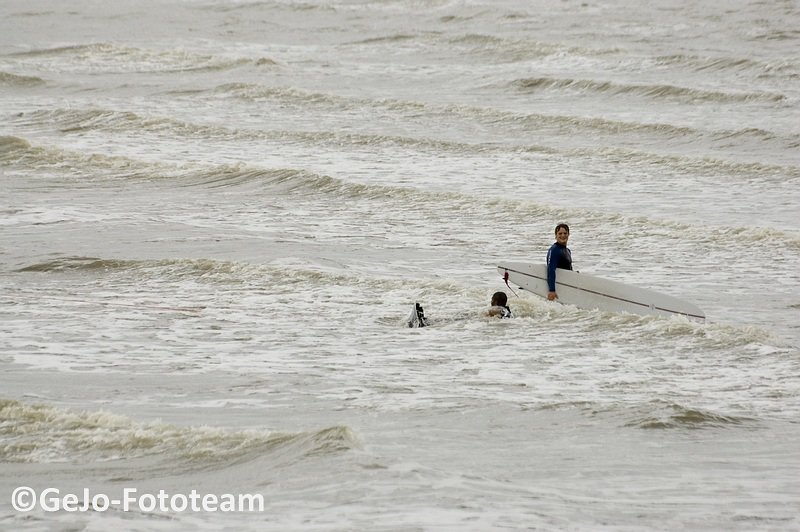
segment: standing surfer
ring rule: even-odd
[[[552,301],[558,298],[556,291],[556,268],[572,270],[572,263],[571,252],[567,245],[569,237],[569,226],[564,223],[559,223],[555,229],[555,235],[556,241],[549,249],[547,255],[547,270],[548,292],[547,299]]]

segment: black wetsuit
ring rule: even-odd
[[[551,293],[556,291],[556,268],[572,270],[572,260],[569,248],[556,242],[549,249],[547,255],[547,272],[548,288]]]

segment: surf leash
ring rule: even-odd
[[[512,289],[509,283],[509,274],[507,270],[506,271],[505,269],[503,278],[505,282],[505,283],[511,292],[517,297],[519,297],[517,293]]]

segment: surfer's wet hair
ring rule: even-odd
[[[491,306],[507,306],[507,295],[503,291],[498,291],[493,294],[491,302]]]
[[[570,231],[569,226],[565,223],[559,223],[555,228],[555,234],[557,234],[559,229],[564,228],[569,235]]]

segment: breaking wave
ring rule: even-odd
[[[45,80],[36,76],[28,76],[15,74],[4,72],[0,72],[0,86],[4,86],[29,87],[45,84]]]
[[[110,43],[91,43],[33,50],[12,54],[8,57],[24,59],[29,62],[44,62],[56,71],[80,71],[101,69],[108,72],[157,72],[222,71],[246,65],[259,66],[278,64],[270,58],[223,57],[210,54],[203,54],[180,49],[160,50],[118,45]]]
[[[663,84],[654,85],[640,84],[625,84],[608,81],[562,78],[527,78],[511,82],[513,86],[525,91],[555,90],[570,90],[578,92],[590,92],[604,94],[629,96],[633,95],[651,98],[668,99],[675,99],[687,102],[701,101],[720,102],[737,102],[764,101],[770,103],[783,102],[787,97],[780,93],[758,92],[742,92],[738,93],[692,88]]]
[[[741,176],[750,179],[774,178],[782,180],[800,177],[800,166],[767,164],[754,162],[738,162],[716,158],[658,154],[620,147],[608,147],[560,149],[536,144],[499,146],[495,144],[459,142],[422,137],[327,131],[269,131],[249,129],[234,129],[221,126],[195,124],[167,117],[143,116],[130,112],[99,109],[73,110],[58,109],[21,113],[13,117],[14,123],[28,127],[37,127],[47,124],[55,124],[63,133],[77,133],[100,130],[138,133],[145,131],[158,134],[207,139],[238,140],[263,140],[335,146],[387,146],[435,152],[468,153],[543,153],[588,158],[598,158],[615,163],[620,162],[643,164],[664,167],[694,175],[699,171],[706,175],[715,175],[727,178]],[[769,143],[779,142],[800,143],[800,138],[782,138],[767,131],[750,128],[745,130],[731,131],[703,132],[692,130],[689,134],[698,137],[703,135],[718,143],[729,143],[731,139]],[[0,160],[7,159],[14,150],[19,150],[24,147],[8,140],[0,141],[8,146],[8,154]],[[551,116],[548,121],[553,127],[566,127],[566,123],[556,126],[560,120]]]
[[[279,194],[327,197],[335,202],[345,199],[376,200],[402,210],[440,212],[443,205],[448,205],[451,211],[465,209],[472,213],[484,212],[490,218],[500,211],[507,218],[523,218],[540,217],[548,220],[572,218],[591,226],[658,227],[667,229],[678,238],[702,242],[715,241],[734,241],[746,244],[774,240],[791,249],[800,249],[800,235],[772,228],[752,227],[723,227],[715,228],[697,227],[693,224],[588,210],[555,208],[527,200],[501,199],[489,199],[459,192],[436,192],[409,187],[353,183],[346,180],[294,168],[265,168],[245,164],[209,165],[173,165],[165,163],[154,164],[127,158],[75,153],[60,150],[31,147],[25,140],[15,137],[0,137],[0,145],[11,146],[5,156],[0,158],[1,163],[20,162],[30,165],[53,165],[63,162],[70,162],[76,178],[88,179],[86,186],[101,179],[170,179],[183,186],[199,186],[222,188],[250,185]],[[97,175],[98,167],[107,172],[102,176]]]
[[[680,405],[661,402],[656,402],[652,411],[627,423],[626,426],[644,429],[699,429],[732,427],[754,422],[754,419],[725,415],[705,410],[687,407]]]
[[[717,142],[727,147],[731,138],[739,137],[767,144],[774,144],[783,149],[800,147],[800,134],[781,135],[772,131],[750,128],[739,130],[707,131],[685,126],[678,126],[666,123],[645,123],[579,116],[532,113],[518,113],[490,108],[467,105],[440,105],[408,100],[351,98],[327,93],[315,92],[289,87],[268,87],[256,84],[236,83],[216,87],[215,92],[254,102],[273,100],[290,104],[308,106],[322,106],[342,111],[357,110],[362,111],[366,108],[379,109],[402,113],[423,114],[429,117],[440,117],[451,121],[455,117],[472,121],[481,121],[491,125],[503,124],[510,128],[520,128],[541,134],[543,129],[575,135],[577,130],[589,135],[600,133],[618,136],[647,134],[666,140],[676,140],[684,143],[692,140]]]
[[[337,453],[361,447],[358,439],[347,426],[335,426],[309,432],[289,433],[276,433],[259,430],[232,430],[209,427],[184,427],[158,422],[138,422],[126,417],[103,411],[72,411],[45,405],[32,405],[17,401],[0,399],[0,461],[45,463],[83,460],[102,461],[157,456],[167,460],[178,460],[188,462],[225,462],[259,457],[280,451],[285,454],[287,450],[294,459],[315,455]]]

